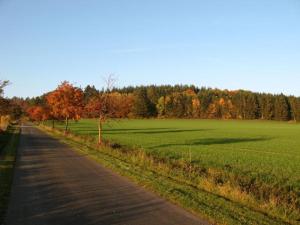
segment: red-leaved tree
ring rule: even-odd
[[[112,97],[111,91],[113,87],[115,80],[113,77],[113,75],[109,75],[107,79],[105,79],[106,87],[106,89],[102,92],[90,99],[90,100],[85,107],[85,110],[90,113],[92,117],[98,118],[98,144],[101,145],[102,143],[102,126],[109,118],[113,118],[117,109]]]
[[[27,113],[29,116],[31,120],[37,121],[41,122],[39,121],[44,121],[48,119],[49,119],[49,112],[47,108],[46,107],[38,106],[32,106],[27,109]]]
[[[64,119],[65,121],[65,132],[69,131],[68,130],[69,119],[73,119],[77,120],[80,119],[80,116],[82,112],[83,104],[83,93],[81,89],[77,87],[74,87],[73,85],[66,81],[65,80],[62,84],[57,87],[57,89],[49,93],[46,97],[46,99],[51,111],[51,116],[60,119]]]

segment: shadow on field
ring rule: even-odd
[[[104,129],[103,132],[105,134],[154,134],[173,133],[193,132],[198,132],[211,130],[213,129],[184,129],[164,128],[151,128],[141,129],[131,128],[129,129]],[[93,129],[87,128],[88,129],[82,128],[78,128],[80,129],[76,129],[76,132],[81,134],[96,135],[98,134],[98,130],[97,129]]]
[[[126,133],[135,134],[154,134],[171,133],[175,133],[192,132],[198,132],[212,130],[210,129],[180,129],[162,128],[155,128],[151,129],[119,129],[118,132],[114,132],[117,130],[110,130],[104,133],[109,134],[122,134]]]
[[[176,146],[185,146],[192,145],[190,146],[205,145],[207,146],[212,145],[216,145],[231,144],[247,142],[257,142],[270,140],[273,138],[206,138],[202,139],[194,140],[188,143],[169,144],[164,144],[155,146],[152,148],[158,148]]]
[[[104,127],[103,132],[103,133],[108,134],[120,134],[133,133],[138,133],[141,131],[146,132],[148,129],[151,133],[151,131],[158,131],[163,130],[170,129],[172,128],[155,128],[139,129],[135,128],[123,129],[111,129],[109,128],[105,129]],[[74,129],[74,128],[75,127],[71,128],[71,132],[73,129],[73,132],[81,134],[96,135],[98,134],[98,128],[91,129],[91,127],[82,127]]]

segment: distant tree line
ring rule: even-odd
[[[245,119],[249,120],[253,119],[276,120],[284,121],[293,120],[297,121],[300,120],[300,98],[293,96],[286,96],[282,94],[277,95],[264,93],[258,93],[242,90],[233,91],[216,89],[183,85],[174,85],[176,86],[164,85],[160,86],[150,85],[151,86],[128,87],[117,89],[111,91],[127,95],[133,95],[133,102],[131,112],[134,117],[153,117],[176,118],[191,118],[214,119]]]
[[[51,103],[50,92],[38,97],[22,99],[14,98],[12,102],[20,106],[32,119],[42,121],[50,118],[59,119],[67,119],[69,114],[71,119],[77,119],[81,117],[88,118],[148,118],[152,117],[159,118],[190,118],[213,119],[240,119],[251,120],[256,119],[286,121],[290,120],[300,121],[300,97],[288,96],[281,94],[258,93],[242,90],[232,91],[208,88],[204,87],[200,88],[192,85],[163,85],[157,86],[155,85],[105,89],[98,90],[93,86],[89,85],[82,89],[78,87],[74,87],[67,82],[63,84],[76,89],[77,97],[77,107],[65,105],[61,102],[61,94],[56,96]],[[66,112],[65,106],[74,112]],[[54,113],[53,105],[57,105]],[[69,97],[74,99],[70,92]],[[63,99],[67,99],[66,95]]]

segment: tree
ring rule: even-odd
[[[27,115],[28,114],[31,120],[37,121],[41,122],[39,121],[44,121],[48,119],[49,119],[49,110],[48,112],[47,108],[40,106],[34,106],[30,107],[27,111]]]
[[[207,112],[209,108],[213,101],[213,93],[211,89],[207,89],[203,87],[203,89],[202,87],[198,93],[198,98],[200,102],[200,117],[203,118],[207,118]]]
[[[180,92],[175,92],[172,96],[173,103],[172,108],[172,116],[180,118],[187,117],[188,111],[193,111],[187,109],[192,107],[188,107],[188,105],[192,106],[191,99],[189,99],[191,101],[188,101],[188,100],[187,96],[184,93]]]
[[[65,80],[62,84],[57,87],[57,89],[49,93],[46,97],[47,102],[50,107],[51,113],[55,118],[64,118],[65,122],[65,134],[68,130],[68,125],[69,119],[73,119],[77,120],[79,119],[82,112],[83,104],[83,93],[81,89],[77,87],[74,87],[73,85],[66,81]]]
[[[277,120],[281,120],[285,121],[289,120],[290,116],[290,111],[288,102],[286,97],[282,94],[277,96],[276,95],[275,104],[275,119]]]
[[[2,96],[4,91],[4,86],[5,88],[8,84],[9,86],[9,81],[7,80],[0,80],[0,98]]]
[[[9,104],[9,113],[11,117],[11,119],[16,120],[20,118],[22,116],[23,112],[21,106],[17,103],[19,102],[16,102],[12,99],[10,99]]]
[[[9,114],[9,104],[10,104],[9,100],[4,98],[0,98],[0,107],[1,105],[0,110],[0,116],[3,115]]]
[[[147,95],[147,89],[144,87],[140,87],[142,88],[137,89],[134,93],[133,113],[136,117],[149,117],[154,115],[153,112],[156,112],[155,106],[156,105],[152,104]]]
[[[11,117],[7,116],[9,113],[9,108],[10,104],[9,100],[5,99],[2,97],[4,92],[4,87],[6,87],[9,83],[9,81],[4,80],[0,80],[0,133],[3,130],[5,130],[9,122],[10,118]]]
[[[296,121],[300,120],[300,98],[297,98],[293,96],[290,96],[289,98],[289,102],[291,109],[291,115],[294,120],[295,121]]]
[[[83,95],[84,93],[84,103],[86,104],[89,100],[91,98],[99,95],[99,91],[96,89],[94,85],[90,86],[92,85],[87,85],[84,90]]]
[[[133,103],[133,95],[131,94],[121,94],[117,92],[113,92],[109,94],[112,102],[111,104],[111,108],[113,109],[112,113],[112,117],[117,118],[126,118],[130,115]]]
[[[164,117],[166,114],[166,96],[163,96],[159,98],[156,106],[159,118],[160,117]]]
[[[259,114],[259,107],[257,97],[254,93],[248,92],[244,95],[244,119],[257,119]]]
[[[109,75],[105,80],[106,85],[106,89],[105,89],[96,96],[92,97],[86,106],[85,109],[90,112],[93,117],[98,117],[98,144],[101,145],[102,143],[102,126],[107,120],[109,118],[113,117],[116,111],[116,106],[113,101],[113,99],[111,93],[110,93],[113,88],[115,81],[113,75]]]
[[[260,109],[261,119],[270,120],[274,119],[274,97],[272,95],[268,94],[264,94],[262,95],[261,95],[259,99],[260,99]]]
[[[3,80],[5,81],[0,80],[0,116],[5,114],[6,114],[8,110],[9,102],[8,100],[3,98],[2,96],[4,92],[4,87],[6,87],[9,83],[9,81]]]

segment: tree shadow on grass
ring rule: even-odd
[[[164,144],[153,146],[152,149],[157,148],[161,148],[179,146],[199,146],[203,145],[205,146],[216,145],[233,144],[237,143],[256,142],[267,141],[272,139],[274,138],[266,137],[263,137],[259,138],[208,138],[193,140],[189,142],[183,143],[173,144],[175,143]]]
[[[210,129],[184,129],[164,128],[147,128],[143,129],[131,128],[129,129],[104,129],[103,132],[105,134],[154,134],[173,133],[193,132],[198,132],[212,130]],[[77,133],[84,134],[94,135],[98,134],[98,130],[96,129],[81,129],[83,128],[76,130]]]
[[[104,131],[104,133],[109,134],[130,134],[160,134],[175,133],[192,132],[198,132],[212,130],[210,129],[179,129],[161,128],[155,128],[151,129],[145,129],[125,130],[120,129],[118,132],[114,132],[117,130],[112,130]]]
[[[121,128],[117,129],[111,128],[113,129],[109,128],[105,128],[104,126],[104,131],[108,131],[113,132],[113,131],[130,132],[141,131],[141,130],[145,131],[146,130],[158,130],[173,129],[171,128],[146,128],[142,129],[138,128],[129,128],[123,129]],[[76,131],[82,131],[89,132],[98,131],[96,125],[94,129],[91,129],[90,125],[89,127],[82,127],[76,128]],[[74,127],[70,128],[73,129],[74,129]]]

